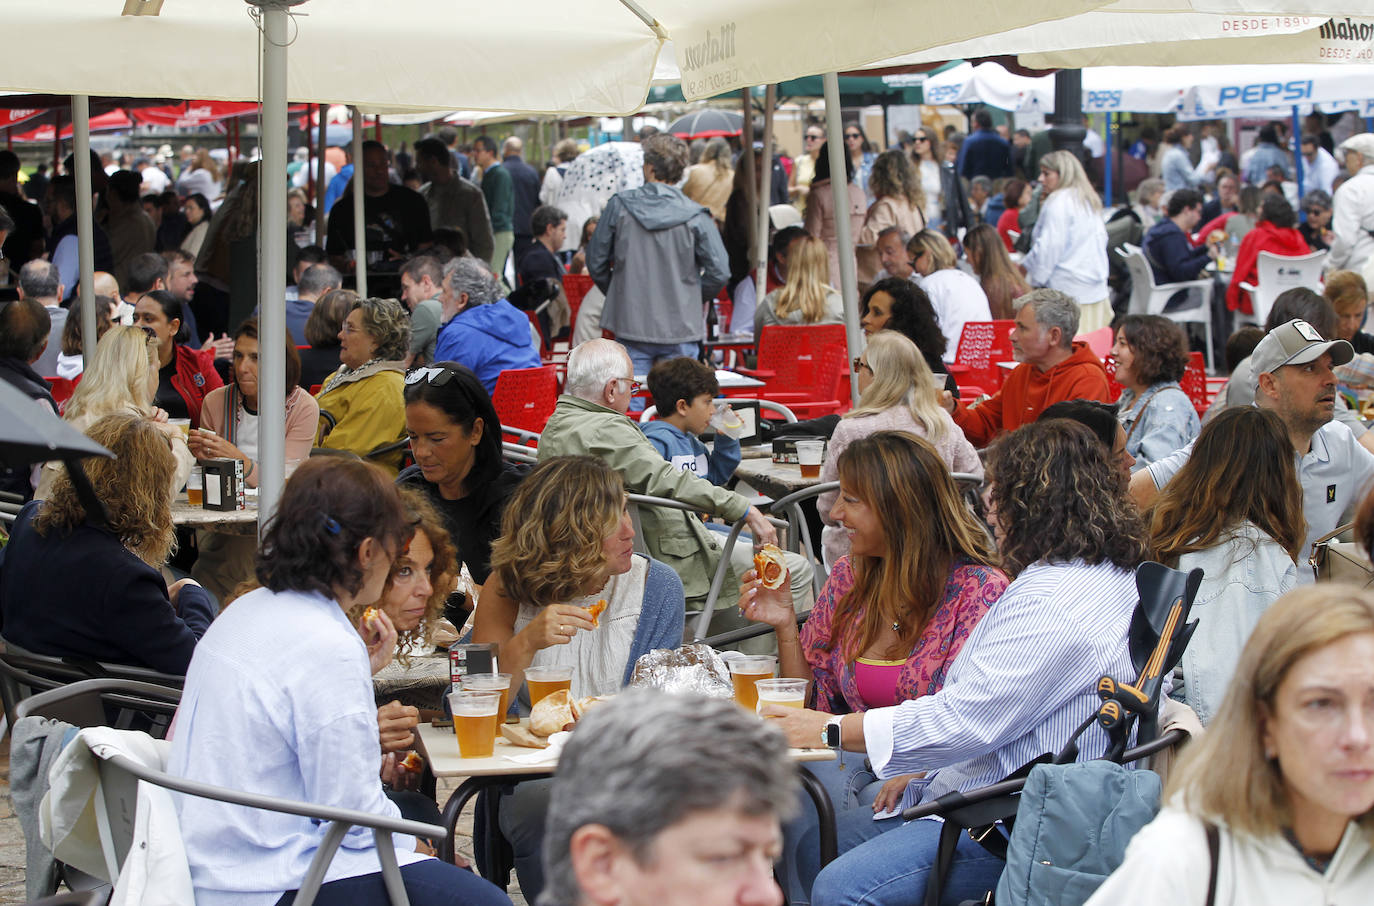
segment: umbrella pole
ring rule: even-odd
[[[303,118],[304,125],[306,130],[307,149],[308,153],[305,166],[307,174],[306,181],[307,198],[311,204],[318,205],[315,188],[315,160],[317,153],[315,136],[310,127],[310,117],[308,111]]]
[[[79,501],[86,512],[89,521],[99,527],[105,527],[108,523],[109,519],[107,510],[85,474],[79,458],[73,456],[62,460],[68,472]]]
[[[763,149],[762,163],[763,175],[759,182],[760,200],[758,215],[758,227],[755,236],[755,291],[757,300],[761,301],[767,290],[769,234],[769,214],[772,182],[774,109],[776,104],[776,84],[771,83],[766,86],[765,95],[764,122],[762,139]]]
[[[1301,132],[1299,110],[1298,105],[1293,105],[1291,111],[1293,140],[1295,145],[1294,161],[1296,170],[1295,177],[1300,203],[1304,192],[1304,170],[1301,149]],[[1299,218],[1305,221],[1305,212],[1299,207]]]
[[[89,98],[84,95],[73,95],[71,102],[73,124],[74,162],[76,189],[79,271],[79,288],[81,304],[83,359],[87,365],[93,361],[97,339],[97,319],[94,304],[94,285],[92,186],[89,133]]]
[[[849,357],[856,357],[863,351],[859,322],[856,265],[849,216],[849,199],[845,157],[848,153],[842,139],[843,127],[837,73],[828,71],[823,77],[828,139],[828,151],[831,174],[831,190],[833,194],[837,245],[840,250],[839,260]],[[858,402],[859,394],[856,374],[850,369],[851,400]]]
[[[324,200],[327,193],[326,176],[326,154],[328,146],[326,139],[325,123],[327,116],[327,105],[321,104],[317,107],[318,131],[316,138],[318,153],[315,163],[316,169],[316,190],[314,202],[316,209],[316,230],[315,245],[325,246],[328,213],[325,209]]]
[[[356,279],[356,290],[360,298],[367,298],[367,258],[365,220],[365,197],[363,185],[363,140],[362,115],[354,106],[351,110],[353,160],[352,189],[354,208],[355,273]]]
[[[1113,151],[1113,131],[1112,124],[1113,114],[1109,112],[1105,114],[1104,135],[1105,152],[1103,160],[1104,172],[1104,182],[1106,205],[1109,209],[1114,202],[1112,157]]]
[[[287,83],[288,12],[285,6],[271,0],[258,0],[261,5],[262,98],[259,124],[260,166],[259,193],[259,297],[264,300],[279,299],[286,280],[286,237]],[[284,483],[285,458],[286,344],[287,334],[283,304],[263,304],[260,308],[261,349],[260,353],[259,528],[261,534],[273,514]]]

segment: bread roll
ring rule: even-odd
[[[532,709],[529,721],[530,730],[537,736],[546,738],[559,731],[571,728],[577,722],[568,690],[560,690],[542,698]]]
[[[764,587],[770,589],[780,589],[786,577],[787,568],[782,551],[774,544],[765,544],[755,553],[754,560],[755,570]]]

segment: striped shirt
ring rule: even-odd
[[[931,776],[908,787],[902,808],[957,790],[968,791],[1000,780],[1040,755],[1061,750],[1074,730],[1100,705],[1095,689],[1102,674],[1130,682],[1136,679],[1128,648],[1128,629],[1138,599],[1133,572],[1106,563],[1090,566],[1080,561],[1049,563],[1042,561],[1027,567],[977,625],[950,669],[944,689],[936,693],[864,713],[868,757],[880,778],[925,770]],[[1107,746],[1104,731],[1095,724],[1080,737],[1080,759],[1100,757]]]

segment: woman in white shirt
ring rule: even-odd
[[[1044,190],[1030,250],[1022,262],[1032,287],[1050,287],[1072,296],[1080,305],[1079,333],[1087,333],[1109,324],[1113,316],[1108,297],[1107,235],[1102,216],[1102,203],[1077,158],[1066,151],[1056,151],[1041,157],[1039,174]]]
[[[948,239],[934,229],[926,229],[911,237],[907,249],[916,273],[915,281],[926,293],[936,314],[942,332],[946,338],[945,362],[954,362],[965,321],[992,321],[988,299],[977,279],[957,267],[957,259]]]
[[[1371,703],[1374,699],[1374,595],[1350,585],[1316,585],[1285,594],[1260,619],[1243,650],[1232,682],[1206,733],[1186,748],[1170,780],[1162,812],[1130,842],[1124,862],[1098,889],[1086,906],[1269,904],[1318,903],[1345,906],[1367,903],[1374,888],[1374,850],[1371,846],[1371,811],[1374,807],[1374,746],[1370,738]]]
[[[383,794],[377,716],[370,675],[391,659],[397,633],[383,612],[365,629],[366,642],[346,614],[358,602],[378,600],[394,559],[409,539],[411,528],[392,481],[377,466],[331,457],[307,460],[287,482],[258,559],[257,576],[264,586],[239,598],[217,618],[198,645],[188,672],[168,762],[169,773],[228,788],[399,818],[399,813]],[[270,906],[291,901],[328,828],[305,817],[249,809],[205,799],[178,796],[175,801],[198,906]],[[410,902],[419,906],[509,906],[509,899],[489,882],[424,855],[412,837],[392,838]],[[348,832],[328,868],[316,902],[319,906],[386,901],[378,854],[370,829],[355,827]]]

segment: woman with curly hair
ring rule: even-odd
[[[106,507],[106,520],[88,512],[64,468],[52,481],[50,498],[25,505],[14,524],[0,575],[0,607],[6,643],[41,655],[79,657],[146,668],[177,675],[185,674],[198,639],[206,632],[217,610],[215,600],[190,578],[167,586],[160,571],[175,545],[169,477],[177,467],[167,432],[149,418],[132,411],[103,416],[86,430],[89,438],[114,453],[114,458],[94,457],[83,460],[84,471]]]
[[[1030,291],[1030,286],[1012,262],[1004,245],[995,228],[987,224],[981,224],[966,232],[963,242],[967,258],[987,298],[992,318],[1000,320],[1012,320],[1014,316],[1013,300]]]
[[[754,327],[756,336],[764,326],[775,325],[819,324],[839,323],[843,321],[843,298],[828,279],[829,268],[826,247],[819,239],[805,236],[794,241],[788,253],[786,282],[783,286],[767,294],[757,307],[754,317]]]
[[[1184,700],[1206,724],[1219,706],[1247,638],[1266,609],[1297,584],[1296,558],[1301,555],[1305,534],[1302,494],[1293,447],[1282,421],[1273,411],[1252,407],[1236,407],[1222,412],[1202,429],[1189,460],[1162,491],[1152,511],[1151,538],[1155,559],[1181,570],[1204,569],[1204,578],[1192,608],[1200,624],[1182,660]]]
[[[881,266],[875,248],[879,234],[888,227],[896,226],[909,236],[921,231],[926,225],[923,209],[926,201],[918,172],[905,153],[898,149],[891,149],[878,155],[873,163],[867,189],[874,200],[868,209],[862,226],[856,238],[859,268],[858,281],[861,286],[871,283]]]
[[[318,446],[351,452],[368,458],[374,450],[391,444],[404,436],[403,361],[408,352],[410,329],[408,315],[401,303],[394,299],[367,298],[355,301],[339,333],[341,367],[325,381],[317,398],[320,414]],[[396,449],[376,460],[394,474],[400,465],[401,451]]]
[[[1125,387],[1118,401],[1118,417],[1126,434],[1126,450],[1136,461],[1131,471],[1137,471],[1185,446],[1198,435],[1199,419],[1191,400],[1179,385],[1189,359],[1187,337],[1179,325],[1162,316],[1132,314],[1124,317],[1118,326],[1112,352],[1116,366],[1115,379]]]
[[[953,379],[946,372],[944,355],[948,346],[948,341],[941,329],[929,297],[923,289],[908,279],[890,277],[871,285],[860,300],[861,319],[860,325],[865,337],[870,337],[883,330],[893,330],[905,336],[915,344],[931,371],[946,389],[957,395],[957,387]]]
[[[531,666],[572,666],[572,697],[614,694],[629,680],[639,656],[656,648],[675,648],[682,643],[685,603],[682,582],[668,566],[634,553],[634,534],[621,475],[593,456],[557,456],[541,462],[520,485],[505,507],[502,536],[492,545],[491,575],[477,610],[472,642],[499,644],[497,659],[503,673],[512,673],[512,690],[521,686],[525,669]],[[501,830],[512,844],[521,891],[527,899],[535,899],[543,885],[541,850],[550,779],[522,783],[504,795],[499,811]],[[604,602],[605,607],[595,617],[589,609]]]
[[[949,669],[943,688],[920,698],[841,717],[794,709],[764,707],[763,716],[776,719],[793,745],[815,745],[828,723],[837,723],[842,747],[867,754],[877,775],[890,777],[918,771],[901,796],[901,808],[998,781],[1046,751],[1058,751],[1100,702],[1094,690],[1101,675],[1134,675],[1127,637],[1138,598],[1133,570],[1147,556],[1146,531],[1139,513],[1121,496],[1119,476],[1093,432],[1079,423],[1055,420],[1028,424],[1000,439],[988,455],[989,508],[1003,568],[1014,580],[980,620]],[[902,822],[899,814],[879,819],[853,809],[839,815],[838,838],[843,854],[819,873],[811,891],[812,904],[918,902],[936,856],[941,824],[929,821]],[[945,884],[945,902],[979,898],[996,884],[1005,863],[962,834]],[[1107,745],[1104,730],[1094,726],[1081,739],[1082,759],[1099,758]],[[804,840],[798,853],[812,859],[815,848]]]

